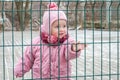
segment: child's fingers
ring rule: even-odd
[[[85,44],[85,47],[89,46],[87,45],[89,44]]]
[[[75,46],[78,45],[86,47],[88,46],[88,44],[80,43],[80,41],[76,42],[73,42],[74,47]]]
[[[76,42],[73,42],[74,45],[79,44],[80,44],[80,41]]]
[[[78,41],[77,44],[80,44],[80,41]]]
[[[87,47],[87,44],[81,43],[83,44],[78,44],[78,47],[81,49],[83,49]]]

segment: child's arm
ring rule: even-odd
[[[69,46],[66,46],[65,58],[68,60],[76,58],[80,56],[81,50],[83,50],[86,46],[86,44],[80,44],[80,42],[77,42],[77,43],[74,41],[69,41],[71,42],[67,45]],[[68,48],[68,49],[67,50],[67,48]]]
[[[28,47],[27,47],[24,53],[24,54],[23,58],[20,59],[18,63],[15,67],[14,69],[14,73],[16,77],[21,77],[27,72],[31,69],[34,59],[33,53],[31,52],[33,52],[30,46]]]

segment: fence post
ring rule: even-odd
[[[110,1],[106,1],[106,12],[107,10],[106,15],[106,25],[108,29],[109,23],[111,20],[111,6],[110,8],[111,2]]]

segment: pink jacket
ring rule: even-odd
[[[30,46],[27,47],[24,53],[24,56],[15,67],[14,72],[16,77],[21,77],[27,72],[31,69],[32,69],[33,78],[35,79],[36,78],[54,78],[51,80],[57,80],[59,76],[60,78],[60,80],[69,80],[70,78],[69,79],[66,77],[69,77],[71,73],[71,65],[70,60],[80,56],[81,49],[79,52],[75,52],[71,50],[71,45],[70,45],[73,41],[72,39],[68,38],[68,40],[67,40],[62,44],[64,45],[56,46],[49,46],[44,43],[40,40],[40,37],[38,37],[33,40],[32,47]]]

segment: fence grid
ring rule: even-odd
[[[49,11],[46,5],[51,2],[55,2],[58,6],[60,8],[59,11],[64,11],[67,16],[68,20],[67,21],[68,29],[67,27],[67,32],[76,42],[80,40],[81,43],[88,44],[88,45],[85,49],[81,51],[81,56],[73,60],[71,60],[72,65],[72,69],[70,77],[67,72],[67,76],[63,77],[59,76],[55,79],[58,80],[63,80],[63,78],[70,78],[73,80],[120,80],[120,54],[119,56],[120,50],[120,15],[120,1],[118,0],[68,0],[49,0],[51,1],[45,0],[25,0],[21,1],[17,0],[13,0],[9,1],[1,0],[0,3],[0,63],[1,61],[0,68],[0,76],[1,80],[20,80],[18,79],[27,80],[33,80],[33,69],[32,69],[26,74],[21,78],[16,78],[14,75],[14,68],[17,63],[19,60],[19,58],[24,56],[24,51],[27,46],[31,46],[31,52],[33,46],[39,46],[41,51],[42,50],[41,46],[47,46],[43,44],[36,44],[38,45],[33,44],[33,38],[39,36],[42,31],[41,30],[41,25],[43,22],[43,15],[45,11]],[[60,74],[60,60],[58,60],[58,74]],[[42,78],[39,80],[55,80],[51,77],[48,78],[50,79],[42,79]],[[42,51],[40,53],[40,62],[42,62]],[[59,54],[58,59],[60,59],[60,51],[60,47],[57,48],[59,49],[58,54]],[[52,50],[50,48],[49,50],[49,54],[51,54]],[[49,61],[50,67],[53,65]],[[41,70],[40,74],[44,73]],[[50,61],[51,61],[51,56],[50,58],[49,56]],[[24,59],[21,60],[24,61]],[[69,45],[71,44],[66,44]]]

